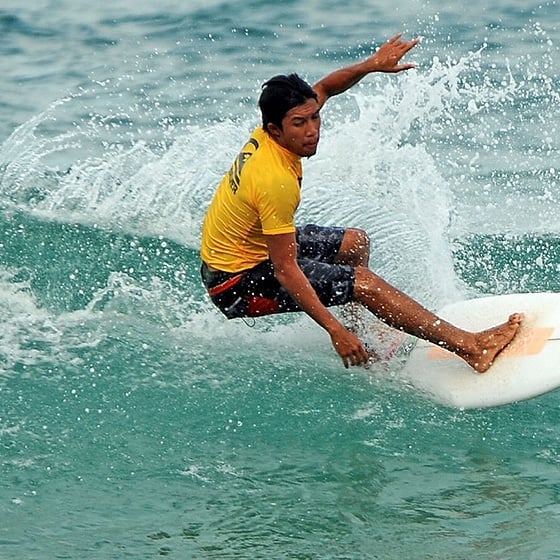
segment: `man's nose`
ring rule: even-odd
[[[306,129],[306,135],[310,136],[311,135],[315,135],[319,129],[319,123],[314,121],[310,121],[307,126]]]

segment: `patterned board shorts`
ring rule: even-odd
[[[277,313],[300,311],[300,308],[275,277],[272,262],[267,260],[252,268],[238,273],[229,273],[210,270],[206,264],[202,263],[201,272],[203,281],[213,302],[229,319],[241,317],[253,317]],[[326,306],[342,305],[352,300],[355,280],[354,268],[348,265],[337,264],[333,262],[339,251],[345,231],[343,228],[308,225],[296,230],[296,239],[298,247],[297,258],[298,264],[316,292],[322,303]]]

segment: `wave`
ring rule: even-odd
[[[203,339],[207,328],[226,342],[229,332],[206,298],[198,277],[198,248],[202,218],[216,185],[257,121],[248,113],[216,122],[158,118],[147,129],[137,123],[147,123],[151,115],[138,106],[101,113],[92,111],[75,121],[85,98],[103,97],[103,83],[90,90],[61,99],[17,129],[0,147],[0,206],[2,213],[5,294],[19,295],[18,277],[29,283],[37,319],[67,318],[84,311],[95,324],[97,313],[138,314],[150,325],[186,328],[191,338],[199,337],[201,355],[209,346]],[[544,107],[553,115],[552,101],[544,101],[555,80],[535,74],[525,82],[513,77],[500,84],[482,72],[483,49],[453,63],[433,59],[430,71],[367,83],[325,108],[323,137],[319,155],[305,163],[306,173],[298,220],[366,228],[372,240],[371,266],[384,277],[432,309],[476,293],[523,288],[516,278],[500,286],[486,279],[484,271],[467,263],[486,258],[479,248],[470,253],[472,226],[483,235],[488,214],[492,213],[492,225],[503,224],[502,235],[522,235],[536,228],[530,214],[538,200],[551,212],[557,205],[557,176],[555,163],[533,173],[542,197],[525,185],[506,188],[520,172],[505,161],[502,170],[485,173],[486,164],[476,163],[472,153],[476,135],[481,159],[500,146],[492,113],[514,111],[509,105]],[[503,153],[524,157],[518,146],[534,138],[521,131]],[[513,194],[534,202],[512,213]],[[556,221],[545,220],[542,235],[555,235]],[[255,330],[265,341],[270,323],[263,319]],[[7,313],[17,324],[18,307],[7,303]],[[547,157],[556,152],[549,138],[541,151]],[[242,338],[247,328],[241,323],[233,331]],[[526,166],[537,156],[536,148],[525,161]],[[531,289],[549,285],[541,278]],[[275,318],[274,327],[281,330],[283,321]],[[532,115],[529,125],[534,128],[539,120]]]

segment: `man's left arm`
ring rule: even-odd
[[[373,72],[396,73],[416,67],[413,63],[400,63],[402,57],[419,43],[419,39],[408,41],[401,39],[402,35],[400,32],[379,48],[376,53],[363,61],[340,69],[328,75],[315,84],[313,88],[317,94],[320,107],[322,107],[328,98],[344,92],[357,83],[368,74]]]

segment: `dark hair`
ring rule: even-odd
[[[287,112],[294,107],[304,104],[309,98],[319,99],[316,93],[309,84],[295,73],[287,75],[278,75],[265,82],[262,87],[262,92],[259,99],[259,106],[262,116],[262,125],[264,130],[267,131],[267,126],[270,122],[281,128],[282,121]]]

